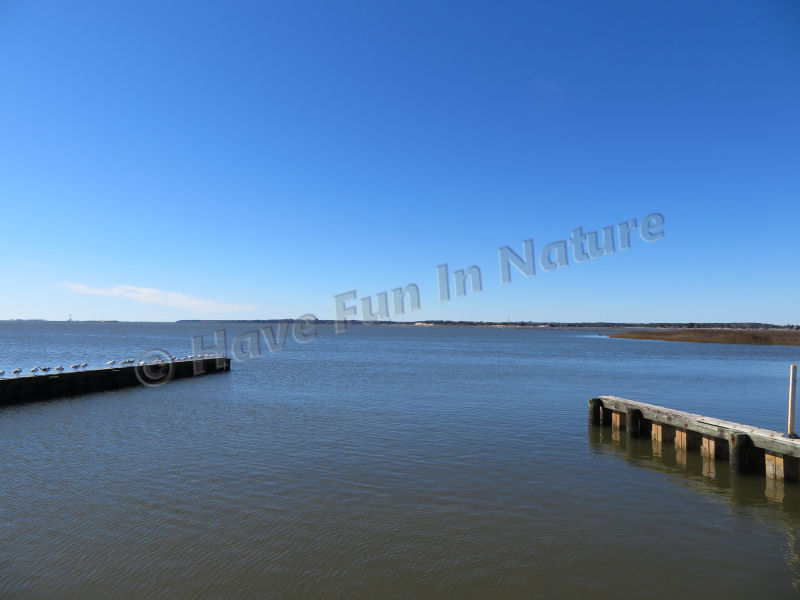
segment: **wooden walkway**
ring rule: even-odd
[[[226,372],[230,370],[231,359],[224,357],[205,357],[191,360],[181,360],[90,370],[56,373],[0,379],[0,406],[106,391],[138,386],[159,387],[168,383],[174,379],[193,377],[209,373]]]
[[[665,443],[674,443],[676,450],[700,451],[704,458],[711,461],[728,460],[733,471],[763,473],[767,478],[797,482],[800,474],[800,439],[785,438],[781,433],[764,429],[612,396],[601,396],[589,400],[589,417],[591,423],[609,426],[617,432],[625,431],[629,437],[649,437],[658,448]]]

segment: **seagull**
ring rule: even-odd
[[[106,361],[106,366],[110,366],[114,365],[116,361],[115,360],[111,360],[107,362]]]
[[[0,370],[0,378],[1,378],[5,375],[5,371],[4,370]]]
[[[55,368],[56,371],[60,371],[59,372],[64,370],[64,367],[61,365],[57,365]]]
[[[78,364],[73,364],[69,367],[73,369],[77,369],[81,366]]]
[[[88,363],[84,362],[80,364],[79,367],[84,368],[88,367],[87,366],[87,364]]]
[[[31,369],[28,371],[32,373],[37,373],[39,369],[38,367],[35,367]]]
[[[21,370],[22,369],[18,368],[14,370],[13,369],[12,373],[18,376],[21,372]]]
[[[45,373],[52,369],[48,366],[44,366],[46,367],[41,367],[41,371]]]

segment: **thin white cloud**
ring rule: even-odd
[[[116,297],[123,298],[146,304],[158,305],[191,310],[200,313],[215,313],[219,312],[253,310],[253,306],[220,303],[215,301],[206,300],[175,292],[170,292],[156,289],[131,286],[118,286],[106,289],[95,288],[79,284],[65,283],[66,287],[75,293],[107,297]]]

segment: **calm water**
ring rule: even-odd
[[[713,590],[715,598],[792,597],[800,587],[800,508],[794,488],[784,490],[784,501],[759,477],[732,476],[721,462],[714,477],[704,476],[695,458],[681,466],[668,454],[654,458],[649,441],[614,442],[607,431],[587,427],[587,399],[597,394],[612,394],[775,429],[784,425],[788,364],[798,360],[799,349],[613,340],[592,332],[402,327],[356,328],[337,336],[323,326],[318,340],[234,364],[231,373],[175,382],[158,389],[136,389],[0,409],[0,598],[128,598],[319,597],[672,598]],[[155,348],[188,355],[192,335],[211,335],[216,326],[207,324],[0,323],[0,370],[85,361],[96,367]],[[259,325],[227,325],[228,338]]]

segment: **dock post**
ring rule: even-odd
[[[732,471],[740,473],[744,473],[747,469],[749,460],[748,455],[749,451],[752,446],[752,441],[749,436],[743,433],[734,433],[730,435],[729,444],[729,463]]]
[[[716,440],[707,436],[703,436],[702,439],[701,453],[703,457],[705,457],[712,461],[716,460]]]
[[[612,430],[619,431],[622,429],[626,428],[627,425],[625,421],[627,414],[614,411],[611,415],[612,426]]]
[[[782,455],[774,454],[766,451],[765,456],[765,472],[767,479],[773,479],[783,481],[784,479],[784,460]]]
[[[626,413],[626,428],[628,437],[640,437],[643,421],[643,416],[641,411],[637,409],[629,409]]]
[[[612,410],[605,408],[601,401],[599,409],[599,424],[604,426],[608,426],[612,425]]]
[[[601,424],[601,411],[602,403],[599,398],[594,398],[589,400],[589,417],[590,423],[597,425]]]
[[[795,432],[795,411],[796,391],[797,369],[797,365],[793,363],[790,367],[790,381],[789,400],[788,415],[787,432],[785,437],[794,438],[798,438],[798,436]]]

